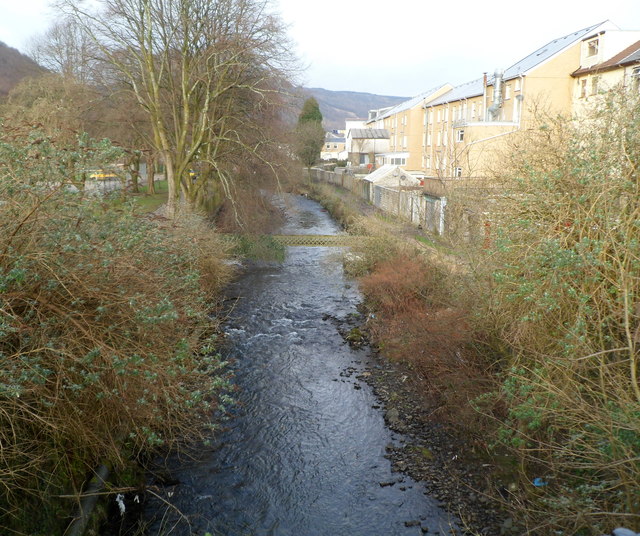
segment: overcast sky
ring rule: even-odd
[[[488,0],[272,0],[289,28],[289,32],[301,60],[308,67],[301,80],[305,86],[409,97],[446,82],[456,85],[481,77],[483,72],[508,67],[553,39],[608,19],[624,30],[640,30],[640,0]],[[47,7],[51,0],[0,0],[0,40],[24,52],[31,35],[44,31],[54,16]]]

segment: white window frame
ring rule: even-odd
[[[458,178],[462,177],[462,167],[455,167],[454,170],[454,177]]]
[[[460,129],[456,131],[456,142],[459,143],[464,142],[464,129]]]

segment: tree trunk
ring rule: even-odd
[[[171,219],[175,218],[177,211],[178,201],[180,194],[180,182],[179,177],[176,177],[173,156],[170,151],[163,151],[163,155],[165,170],[165,177],[167,181],[168,193],[166,216]]]
[[[156,193],[155,188],[155,160],[154,156],[150,154],[146,159],[147,194],[152,195]]]
[[[132,184],[131,191],[136,194],[139,193],[140,162],[140,156],[136,155],[132,159],[130,167],[131,178]]]

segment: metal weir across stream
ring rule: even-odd
[[[303,197],[290,197],[285,202],[288,220],[279,235],[288,247],[285,262],[251,265],[229,291],[235,302],[225,327],[228,343],[224,352],[233,363],[237,403],[224,431],[211,436],[212,446],[203,448],[197,460],[171,460],[168,467],[174,481],[162,488],[161,499],[148,500],[144,516],[149,524],[149,534],[252,536],[395,536],[451,533],[449,517],[425,492],[425,488],[408,477],[394,472],[385,456],[386,446],[404,441],[385,426],[382,409],[368,385],[358,378],[372,365],[368,349],[353,349],[344,341],[337,328],[353,315],[361,298],[355,282],[344,276],[342,258],[340,228],[317,203]]]
[[[273,235],[262,235],[267,238],[278,244],[285,246],[316,247],[349,247],[370,239],[370,237],[345,234],[326,235],[322,234],[277,234]],[[237,235],[225,235],[231,240],[237,239]]]

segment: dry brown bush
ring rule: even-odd
[[[471,347],[473,336],[468,320],[468,312],[455,304],[447,281],[449,277],[442,265],[429,264],[423,256],[410,256],[405,253],[378,264],[370,274],[361,279],[361,286],[369,305],[375,314],[367,323],[374,339],[381,347],[385,356],[410,364],[417,375],[423,379],[423,389],[431,404],[439,408],[433,415],[443,421],[447,421],[471,432],[478,427],[478,415],[472,407],[470,402],[492,387],[486,363]]]

